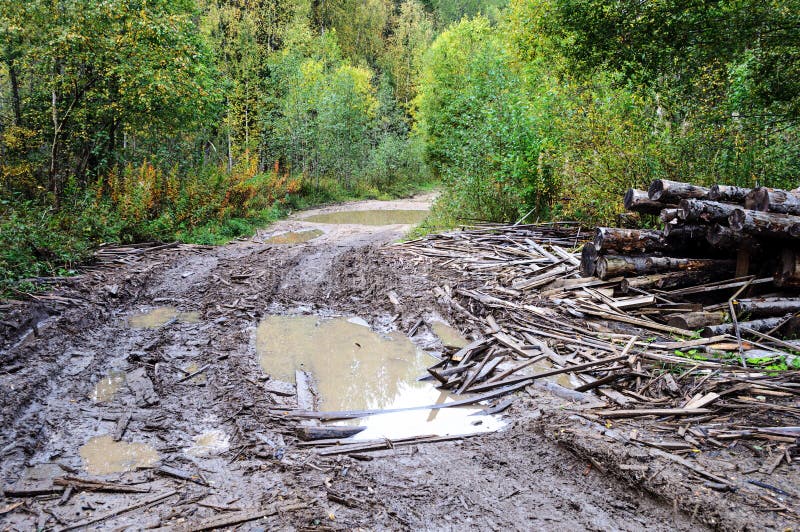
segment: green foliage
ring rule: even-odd
[[[416,106],[417,127],[426,144],[427,157],[434,173],[442,178],[447,187],[440,203],[463,219],[505,220],[515,217],[528,205],[543,214],[547,212],[558,189],[556,177],[541,156],[556,141],[549,134],[543,107],[547,101],[547,79],[541,86],[531,88],[521,73],[513,67],[499,30],[484,17],[465,20],[443,32],[432,45],[424,63]]]

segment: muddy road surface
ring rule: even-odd
[[[439,418],[428,410],[421,415],[364,422],[363,441],[404,430],[420,435],[487,431],[465,438],[348,455],[323,454],[297,439],[298,422],[280,413],[308,399],[294,389],[298,369],[316,382],[309,399],[321,410],[403,406],[453,400],[435,395],[432,386],[416,379],[444,347],[472,340],[472,334],[437,307],[427,276],[382,247],[402,237],[430,205],[431,196],[388,202],[361,202],[298,213],[244,240],[220,247],[180,246],[103,251],[103,262],[76,279],[52,280],[52,291],[29,301],[3,303],[0,324],[0,394],[0,469],[5,497],[0,501],[0,529],[208,529],[215,528],[311,530],[367,529],[436,530],[642,530],[703,529],[692,517],[615,479],[545,437],[536,399],[523,394],[502,416],[473,416],[477,407]]]

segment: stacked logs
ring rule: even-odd
[[[705,187],[662,179],[653,181],[647,192],[630,188],[623,197],[626,211],[658,216],[663,224],[661,230],[598,227],[593,241],[584,246],[581,259],[581,274],[606,280],[621,277],[623,289],[651,289],[668,290],[750,275],[773,277],[774,285],[780,288],[800,288],[800,190],[786,191],[763,187],[752,189],[723,185]]]

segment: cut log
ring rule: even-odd
[[[647,192],[640,190],[631,188],[624,194],[623,203],[626,210],[646,214],[651,214],[655,215],[659,214],[662,209],[670,207],[674,207],[674,205],[666,205],[659,201],[655,201],[650,199]]]
[[[752,211],[737,208],[730,215],[728,219],[730,227],[735,231],[754,236],[779,240],[795,241],[800,239],[800,216]]]
[[[690,198],[705,199],[709,192],[708,188],[685,183],[659,179],[652,182],[648,190],[648,196],[650,200],[666,203],[677,203],[684,199]]]
[[[632,256],[606,255],[598,259],[597,264],[596,276],[604,280],[612,277],[635,274],[640,275],[648,272],[646,261],[648,256]]]
[[[614,252],[620,254],[660,252],[670,249],[661,231],[597,227],[593,241],[594,247],[598,254],[605,254]]]
[[[743,322],[739,322],[740,329],[748,329],[759,332],[765,332],[782,326],[786,320],[786,316],[781,316]],[[703,329],[701,334],[704,338],[725,334],[735,334],[735,325],[732,323],[719,324],[721,325],[708,326]]]
[[[729,277],[729,275],[723,272],[703,271],[679,271],[675,272],[660,273],[632,278],[623,279],[620,286],[622,292],[626,294],[632,291],[639,290],[645,290],[653,288],[665,290],[697,285]]]
[[[663,233],[668,242],[672,247],[687,248],[695,247],[704,244],[708,230],[708,226],[703,225],[685,224],[677,224],[673,222],[664,226]]]
[[[746,196],[750,193],[752,189],[725,185],[714,185],[709,188],[708,199],[714,201],[739,204],[740,205],[744,204]]]
[[[667,325],[687,330],[695,330],[712,325],[717,325],[723,323],[726,317],[726,313],[721,310],[716,312],[689,312],[678,314],[668,315]]]
[[[598,257],[598,253],[594,243],[588,242],[583,245],[581,256],[580,271],[583,277],[591,277],[595,275],[596,271],[596,265]]]
[[[664,209],[660,212],[659,216],[663,223],[668,224],[674,220],[677,220],[680,210],[677,208],[667,208],[669,209]]]
[[[800,312],[800,299],[794,298],[769,297],[767,298],[756,298],[735,300],[733,303],[738,316],[748,316],[751,318],[758,318],[780,316],[784,316],[788,314]]]
[[[674,257],[647,257],[646,261],[647,269],[654,272],[659,271],[675,271],[686,270],[688,271],[699,270],[703,271],[710,270],[733,272],[737,263],[732,260],[724,260]]]
[[[738,206],[729,204],[706,200],[702,200],[689,198],[681,201],[679,205],[679,218],[686,223],[693,223],[697,222],[704,223],[726,222],[729,216]]]
[[[800,215],[800,198],[792,192],[778,189],[773,189],[765,187],[759,187],[751,191],[747,196],[745,202],[745,208],[759,211],[795,215]]]
[[[779,256],[777,268],[774,276],[774,284],[779,287],[784,288],[800,288],[800,250],[789,248],[782,250]]]
[[[732,250],[745,249],[753,253],[761,252],[762,247],[755,239],[744,234],[737,232],[726,226],[719,224],[714,224],[708,231],[706,235],[707,241],[714,247],[720,249]]]

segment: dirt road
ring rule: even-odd
[[[109,262],[80,277],[56,283],[52,293],[32,303],[5,303],[0,328],[0,388],[3,400],[0,422],[0,473],[7,498],[0,502],[0,528],[21,529],[70,527],[194,529],[237,525],[244,529],[368,529],[495,530],[566,529],[683,530],[704,528],[689,516],[610,477],[545,437],[534,399],[521,396],[507,414],[505,431],[449,442],[411,446],[354,457],[325,457],[297,444],[292,425],[275,408],[294,399],[277,392],[260,365],[255,349],[255,329],[265,316],[280,314],[342,315],[363,317],[374,330],[407,332],[422,318],[428,321],[440,316],[425,272],[412,269],[398,256],[377,251],[380,246],[402,237],[409,225],[333,225],[302,221],[309,216],[347,210],[426,209],[431,196],[391,202],[364,202],[300,213],[259,232],[253,239],[215,248],[180,246],[143,253],[107,254]],[[307,230],[322,231],[311,240],[293,245],[266,243],[272,236]],[[103,465],[113,458],[124,467],[144,466],[130,471],[104,473]],[[430,334],[423,325],[413,340],[432,348]],[[86,486],[73,478],[101,480],[112,485]],[[137,328],[135,319],[152,320],[150,328]]]

